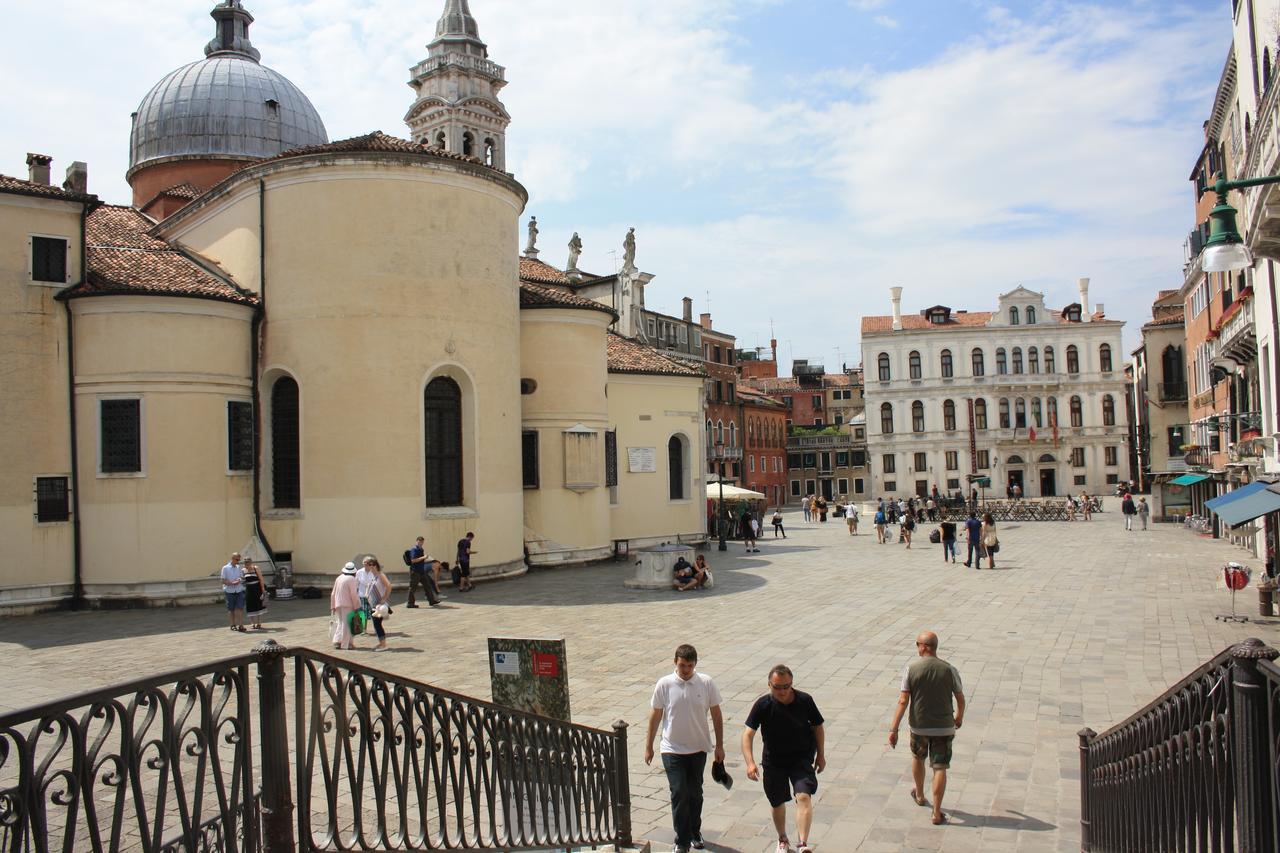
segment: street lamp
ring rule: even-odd
[[[716,525],[718,533],[718,551],[722,552],[727,550],[725,531],[723,507],[723,491],[725,468],[725,446],[722,441],[715,444],[715,457],[719,462],[719,505],[717,511]]]
[[[1220,177],[1209,189],[1217,194],[1217,203],[1210,212],[1210,232],[1202,257],[1202,267],[1207,272],[1228,272],[1252,267],[1253,259],[1240,234],[1236,222],[1236,209],[1227,202],[1227,193],[1231,190],[1280,183],[1280,175],[1274,176],[1229,181]]]

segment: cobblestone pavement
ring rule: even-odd
[[[788,540],[763,539],[757,555],[732,542],[728,553],[707,552],[717,578],[716,589],[695,593],[627,591],[621,582],[631,571],[624,563],[543,572],[450,595],[442,609],[398,610],[389,626],[393,653],[373,656],[369,637],[351,658],[474,696],[489,696],[485,638],[491,634],[566,637],[574,721],[602,727],[619,718],[629,721],[635,833],[667,851],[671,838],[665,776],[642,762],[644,724],[653,681],[669,671],[675,645],[692,641],[701,653],[700,669],[714,677],[723,692],[732,793],[707,780],[704,831],[712,851],[772,851],[767,802],[746,778],[737,746],[744,716],[777,661],[792,666],[797,686],[813,695],[827,719],[828,769],[820,779],[812,837],[819,851],[980,850],[1079,850],[1077,731],[1087,724],[1100,731],[1136,710],[1217,651],[1250,635],[1280,643],[1276,625],[1220,623],[1213,618],[1231,607],[1218,568],[1244,552],[1171,525],[1128,534],[1114,512],[1089,522],[1005,524],[996,571],[977,571],[941,562],[940,548],[920,535],[914,548],[876,544],[873,534],[850,537],[841,521],[805,525],[797,512],[788,515]],[[267,631],[231,635],[220,606],[10,618],[0,623],[0,707],[7,710],[248,650],[265,636],[289,646],[326,648],[327,600],[272,603]],[[959,736],[945,804],[954,822],[938,828],[909,799],[909,753],[884,743],[901,670],[914,654],[913,637],[924,627],[940,633],[941,656],[958,665],[970,706]],[[1239,595],[1240,612],[1256,614],[1256,596],[1252,590]]]

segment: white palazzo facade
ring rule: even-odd
[[[1109,493],[1116,483],[1129,479],[1125,441],[1127,435],[1121,321],[1106,320],[1102,305],[1090,311],[1087,279],[1079,280],[1080,301],[1056,310],[1045,307],[1044,295],[1021,287],[999,296],[996,311],[962,311],[939,305],[905,316],[901,313],[901,287],[892,288],[893,315],[863,317],[861,334],[869,460],[873,497],[923,495],[937,488],[943,494],[968,493],[973,475],[989,477],[996,495],[1003,497],[1012,484],[1019,484],[1024,498]]]

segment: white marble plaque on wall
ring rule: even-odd
[[[628,459],[628,471],[632,473],[656,473],[656,447],[627,447]]]

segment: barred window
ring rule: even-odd
[[[617,435],[615,429],[605,432],[605,447],[606,487],[614,487],[618,485]]]
[[[33,236],[31,240],[32,255],[31,259],[32,281],[65,283],[67,279],[67,264],[68,240],[61,238]]]
[[[438,377],[430,382],[424,392],[424,441],[426,472],[426,503],[427,507],[456,506],[463,504],[461,392],[455,381],[445,377]]]
[[[295,380],[285,375],[275,381],[271,390],[271,439],[272,495],[273,507],[292,510],[300,507],[300,450],[299,389]]]
[[[69,478],[65,476],[36,477],[35,483],[36,521],[40,523],[65,522],[70,519]]]
[[[135,473],[141,471],[141,428],[139,399],[100,400],[101,472],[106,473]]]
[[[523,488],[528,489],[539,489],[538,438],[537,430],[523,430],[522,435],[522,454]]]
[[[254,466],[254,429],[252,404],[247,401],[227,401],[227,436],[228,458],[227,466],[229,471],[245,471],[252,470]]]

